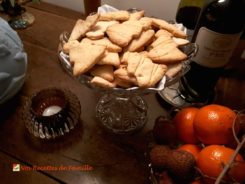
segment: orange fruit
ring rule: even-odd
[[[234,150],[220,145],[211,145],[202,149],[202,150],[199,154],[197,160],[197,166],[203,174],[210,177],[217,178],[222,171],[224,167],[224,165],[228,163],[232,156],[234,152]],[[227,181],[229,181],[233,179],[238,182],[241,183],[245,182],[245,163],[241,155],[239,154],[235,157],[235,161],[232,165],[228,173],[223,179]],[[206,179],[204,180],[209,182],[207,183],[214,183],[215,180],[210,179]]]
[[[193,125],[195,132],[195,133],[198,138],[202,143],[210,145],[213,144],[228,144],[232,142],[233,142],[234,138],[232,131],[232,129],[233,123],[236,117],[236,114],[229,108],[224,106],[213,104],[209,105],[207,105],[199,109],[194,119]],[[236,126],[236,132],[238,132],[240,126]]]
[[[181,109],[175,116],[173,120],[173,121],[176,127],[177,136],[179,140],[187,144],[195,144],[199,142],[199,141],[194,133],[193,125],[193,121],[195,116],[198,111],[198,108],[192,107],[188,107]]]
[[[192,154],[195,158],[197,161],[197,157],[200,151],[201,151],[201,147],[197,145],[193,144],[185,144],[181,146],[177,149],[179,150],[183,150],[188,152]]]

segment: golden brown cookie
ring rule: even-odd
[[[132,39],[137,37],[141,34],[142,30],[142,26],[135,25],[129,24],[116,24],[108,27],[106,32],[109,37],[110,40],[117,45],[123,47],[127,46]]]
[[[114,83],[115,81],[116,86],[125,88],[129,88],[133,86],[134,84],[131,83],[127,81],[125,81],[121,79],[116,77]]]
[[[166,65],[160,64],[154,64],[154,65],[151,76],[149,84],[149,87],[152,87],[156,85],[158,81],[159,82],[162,79],[166,72],[168,67]]]
[[[81,43],[92,43],[90,44],[105,46],[107,51],[114,52],[121,52],[122,50],[123,49],[119,46],[113,43],[106,37],[104,37],[104,38],[96,40],[92,40],[88,38],[86,38],[82,39]]]
[[[69,38],[69,41],[74,40],[78,40],[85,36],[86,32],[87,32],[95,25],[99,18],[99,15],[97,14],[93,14],[95,15],[88,16],[85,21],[80,19],[78,19],[73,29]]]
[[[99,60],[97,64],[100,65],[111,65],[117,67],[115,68],[119,67],[120,63],[119,54],[115,52],[110,52],[106,51],[104,55],[101,59],[102,60]]]
[[[148,58],[144,58],[139,64],[134,74],[137,80],[137,83],[139,87],[146,88],[150,86],[150,81],[152,72],[154,65],[152,61]]]
[[[147,30],[152,28],[152,19],[148,17],[142,17],[139,21],[143,27],[143,30]]]
[[[182,38],[186,38],[188,36],[185,33],[172,24],[171,24],[164,20],[155,18],[152,18],[152,24],[156,27],[160,29],[164,29],[168,31],[174,35],[174,36]]]
[[[168,69],[165,75],[170,78],[173,78],[175,76],[181,71],[183,63],[175,63],[177,64],[172,64],[168,65]]]
[[[183,61],[184,60],[187,58],[187,55],[183,53],[183,52],[178,49],[175,43],[169,43],[167,44],[163,44],[159,45],[148,52],[148,57],[154,61],[155,63],[166,64],[171,64]]]
[[[91,83],[92,84],[93,84],[100,87],[105,88],[113,88],[117,85],[113,82],[111,82],[104,79],[98,76],[96,76],[92,78]]]
[[[155,48],[160,45],[165,45],[170,43],[174,43],[173,39],[168,35],[162,35],[160,36],[156,39],[156,40],[151,43],[150,48],[151,49]]]
[[[189,42],[187,39],[179,38],[174,37],[172,38],[175,43],[180,46],[182,46],[188,44]]]
[[[77,47],[71,48],[70,51],[70,60],[73,64],[74,63],[73,71],[73,75],[76,76],[80,75],[86,72],[92,68],[103,56],[106,49],[106,48],[107,47],[103,46],[88,44],[81,44]],[[94,52],[91,52],[92,51]]]
[[[161,36],[166,36],[173,37],[172,33],[169,32],[169,31],[162,29],[160,29],[156,32],[155,37],[157,38]]]
[[[94,66],[90,72],[91,75],[94,76],[98,76],[108,81],[113,82],[114,78],[113,70],[113,66],[111,65],[96,65],[95,68]]]
[[[108,26],[115,24],[117,24],[120,22],[116,21],[98,21],[92,29],[92,30],[86,33],[86,37],[92,39],[100,39],[104,37],[104,34]]]
[[[63,52],[67,54],[69,54],[71,48],[78,47],[80,43],[76,40],[72,40],[67,42],[63,45]]]
[[[127,68],[123,67],[121,67],[116,70],[114,72],[115,77],[121,80],[122,81],[123,81],[129,84],[136,84],[136,82],[137,82],[135,77],[134,76],[130,76],[128,73]]]
[[[142,11],[139,11],[131,13],[130,14],[129,20],[138,20],[143,17],[144,17],[144,12],[145,14],[144,10],[140,10]]]
[[[100,16],[99,20],[108,21],[114,20],[119,21],[124,21],[128,20],[130,16],[128,11],[123,11],[124,10],[120,11],[110,12],[105,13],[101,13]]]
[[[144,50],[144,47],[148,45],[151,41],[153,37],[155,32],[152,30],[146,30],[148,31],[143,31],[139,37],[140,38],[133,39],[130,44],[129,44],[125,50],[128,51],[133,52],[137,51],[138,52]]]
[[[135,76],[135,73],[139,65],[144,61],[144,57],[140,54],[136,53],[130,53],[130,54],[127,61],[127,70],[129,74],[129,75],[134,76]]]

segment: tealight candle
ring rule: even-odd
[[[43,113],[41,114],[44,116],[50,116],[55,114],[59,112],[59,110],[60,112],[62,108],[61,107],[56,105],[51,105],[53,106],[50,106],[44,109]]]
[[[39,91],[33,94],[27,101],[24,107],[23,114],[23,119],[25,122],[25,124],[31,134],[42,139],[50,139],[65,135],[65,134],[70,132],[75,126],[79,121],[81,111],[81,107],[78,99],[73,93],[68,90],[55,88],[48,88]]]

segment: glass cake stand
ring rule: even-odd
[[[171,80],[167,81],[167,84],[166,84],[164,89],[158,92],[159,96],[165,101],[175,107],[181,108],[182,107],[193,105],[192,103],[188,101],[184,95],[182,94],[181,89],[182,87],[180,81],[180,77],[184,75],[190,68],[190,58],[191,58],[197,53],[198,47],[195,43],[191,43],[190,45],[185,46],[181,48],[182,51],[188,55],[188,59],[183,63],[182,67],[182,71],[177,74],[177,76]],[[196,102],[195,105],[198,105]]]
[[[142,96],[151,93],[156,93],[161,91],[167,86],[177,81],[179,77],[184,73],[182,69],[177,76],[172,79],[168,79],[165,75],[161,81],[157,84],[155,88],[148,88],[144,89],[136,87],[128,88],[119,88],[107,89],[98,87],[90,83],[92,76],[86,75],[81,75],[75,78],[72,73],[73,67],[69,61],[69,56],[62,51],[63,45],[67,41],[69,37],[69,33],[63,32],[60,36],[60,42],[58,51],[58,55],[62,66],[71,77],[77,80],[82,84],[85,85],[93,90],[103,93],[97,104],[96,109],[96,116],[105,128],[110,131],[114,133],[121,134],[131,133],[136,131],[140,129],[144,126],[147,121],[147,112],[148,106],[146,102]],[[196,50],[196,44],[190,43],[182,49],[190,58]],[[183,64],[183,69],[185,70],[188,68],[184,61]]]

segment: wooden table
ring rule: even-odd
[[[95,117],[95,107],[101,94],[95,92],[73,79],[63,70],[57,56],[57,50],[59,42],[59,35],[65,30],[70,31],[74,25],[77,19],[83,17],[81,14],[68,10],[44,3],[40,4],[31,4],[27,6],[27,11],[33,14],[36,19],[34,24],[27,29],[18,31],[28,55],[28,69],[25,84],[17,96],[3,107],[1,108],[0,125],[0,179],[6,183],[12,183],[16,182],[25,184],[30,183],[43,183],[47,184],[52,183],[76,183],[125,184],[148,183],[148,176],[144,160],[145,137],[148,130],[152,128],[155,118],[160,115],[164,115],[165,111],[155,99],[155,94],[145,96],[145,99],[149,105],[149,116],[148,121],[145,127],[141,132],[132,135],[122,136],[110,134],[105,131]],[[45,142],[34,139],[27,131],[24,125],[21,114],[24,102],[29,96],[35,92],[47,87],[56,87],[69,89],[79,98],[81,105],[81,121],[74,131],[60,140]],[[80,166],[88,164],[93,167],[93,171],[50,171],[46,170],[42,171],[30,171],[12,172],[12,163],[18,163],[25,166]]]
[[[76,12],[44,3],[39,4],[28,4],[27,11],[33,14],[36,19],[34,24],[27,29],[18,31],[28,55],[28,68],[26,80],[24,85],[20,92],[9,102],[0,108],[0,173],[1,183],[21,183],[25,184],[34,183],[51,184],[55,183],[114,184],[140,184],[149,183],[148,177],[149,175],[145,164],[144,153],[146,149],[146,139],[148,131],[152,129],[156,117],[166,114],[166,110],[160,105],[156,99],[155,94],[151,94],[144,97],[149,106],[148,113],[149,117],[146,126],[140,132],[130,135],[117,135],[111,134],[105,131],[95,117],[95,106],[101,94],[95,92],[72,79],[62,68],[57,56],[57,49],[59,41],[59,35],[65,30],[70,31],[74,25],[75,21],[84,16]],[[56,87],[69,89],[79,98],[81,105],[81,121],[73,132],[61,139],[53,141],[42,141],[34,138],[27,132],[22,119],[22,111],[23,105],[27,98],[35,92],[48,87]],[[240,91],[245,90],[244,78],[238,78],[228,76],[224,78],[219,82],[217,103],[228,105],[234,108],[244,108],[245,102],[245,94]],[[12,169],[13,164],[19,164],[22,166],[36,167],[40,166],[50,166],[51,169],[40,169],[36,171],[28,171],[28,167],[26,171],[13,172]],[[76,169],[53,171],[52,167],[62,168],[63,167],[83,166],[88,165],[94,168],[89,171]],[[230,94],[230,86],[235,90]]]

